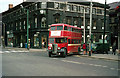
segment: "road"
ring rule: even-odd
[[[75,55],[70,55],[65,58],[60,57],[56,56],[51,58],[48,57],[47,52],[34,52],[12,51],[14,52],[10,51],[4,50],[4,53],[2,53],[2,70],[3,76],[118,76],[118,63],[117,61],[109,60],[99,59],[95,59],[87,57],[83,57],[79,56],[79,57]]]

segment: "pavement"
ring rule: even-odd
[[[116,55],[113,55],[111,51],[109,51],[108,54],[94,54],[93,52],[91,56],[87,55],[79,54],[81,55],[76,55],[76,57],[86,57],[100,59],[104,59],[109,60],[120,61],[120,54],[117,53]],[[31,52],[44,52],[42,51],[46,52],[48,50],[46,48],[42,49],[34,49],[30,48],[29,50],[25,48],[15,48],[11,47],[13,48],[9,47],[5,47],[5,49],[10,49],[19,50],[23,50]]]

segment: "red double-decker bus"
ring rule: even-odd
[[[50,58],[52,54],[53,55],[60,55],[64,57],[68,56],[67,55],[67,54],[75,52],[78,52],[79,54],[81,47],[82,33],[82,29],[78,27],[73,26],[66,24],[52,24],[50,27],[49,31],[49,35],[48,48],[48,53]]]

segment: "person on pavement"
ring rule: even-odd
[[[113,50],[112,54],[114,54],[115,56],[116,52],[116,40],[113,44],[113,48],[112,46]]]
[[[83,47],[83,55],[87,54],[86,53],[86,44],[84,42]]]

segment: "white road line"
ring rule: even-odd
[[[10,51],[4,51],[4,53],[10,53]]]
[[[110,68],[111,70],[115,70],[115,68]]]
[[[0,53],[5,53],[1,51],[0,51]]]
[[[101,66],[105,68],[108,66]]]
[[[95,64],[88,64],[92,66]]]
[[[119,71],[120,69],[116,69]]]
[[[102,65],[96,65],[96,64],[93,66],[100,67]]]
[[[70,63],[79,64],[86,64],[84,63],[78,62],[66,60],[61,60],[61,61]]]
[[[57,58],[49,58],[52,59],[59,59]]]

